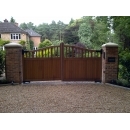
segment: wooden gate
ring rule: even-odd
[[[101,51],[94,50],[90,50],[74,46],[66,45],[65,45],[62,43],[61,42],[60,46],[53,46],[40,49],[31,51],[24,51],[23,60],[23,80],[26,81],[39,81],[50,80],[54,80],[79,81],[84,81],[82,80],[91,81],[101,81],[102,73],[102,64]]]

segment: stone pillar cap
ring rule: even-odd
[[[10,48],[13,47],[21,47],[22,49],[22,45],[18,43],[9,43],[4,46],[5,48],[10,47]]]
[[[109,42],[110,43],[103,44],[102,47],[118,47],[118,44]]]

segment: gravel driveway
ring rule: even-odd
[[[58,81],[54,82],[31,82],[30,84],[16,85],[0,86],[0,112],[3,113],[97,113],[126,113],[130,112],[130,89],[121,88],[104,84],[97,83],[79,82],[65,82]]]

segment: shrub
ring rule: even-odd
[[[1,49],[0,54],[0,75],[3,74],[5,65],[5,51],[2,51]]]
[[[37,57],[40,57],[38,58],[42,57],[42,52],[43,54],[43,57],[51,57],[51,53],[52,53],[53,56],[54,54],[54,49],[51,50],[50,48],[46,50],[43,50],[43,52],[42,51],[38,51],[37,53]],[[52,51],[53,52],[51,52],[51,51]]]
[[[54,42],[53,40],[53,45],[56,46],[61,45],[59,44],[63,42],[64,41],[56,40]]]
[[[25,46],[26,42],[27,41],[21,40],[20,40],[19,44],[22,44],[20,45]]]
[[[128,81],[130,84],[130,66],[129,68],[130,62],[130,52],[127,48],[126,50],[120,52],[119,55],[119,78],[124,79]]]
[[[35,43],[31,40],[29,41],[30,45],[30,49],[33,50],[34,44]]]
[[[53,45],[51,41],[47,39],[44,40],[44,41],[39,44],[39,48],[41,48],[51,46]]]
[[[18,43],[22,45],[24,50],[26,50],[26,41],[22,40],[20,40],[21,41]]]
[[[0,39],[0,46],[5,46],[3,45],[7,44],[11,42],[8,40],[4,40]]]

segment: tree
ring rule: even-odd
[[[46,23],[42,23],[44,24],[40,24],[36,29],[37,32],[42,35],[42,40],[49,39],[51,39],[50,26]]]
[[[20,24],[20,28],[24,29],[22,30],[31,29],[35,30],[36,29],[36,25],[35,27],[34,24],[32,22],[26,23],[25,22]]]
[[[70,25],[74,23],[74,19],[72,17],[69,23],[69,25]]]
[[[73,29],[71,28],[66,29],[64,31],[64,35],[63,42],[68,44],[77,43],[79,41],[79,37],[75,34],[73,33],[74,31],[74,27]],[[72,30],[73,30],[73,31],[72,31]]]
[[[24,30],[28,29],[27,24],[25,23],[21,23],[20,25],[20,29],[21,28]]]
[[[74,21],[71,19],[70,24],[65,28],[63,37],[63,41],[66,43],[70,44],[79,42],[79,38],[78,33],[79,27],[82,22],[82,19],[78,19]]]
[[[47,46],[52,46],[52,42],[50,40],[46,39],[44,41],[40,43],[38,48],[49,47]]]
[[[11,23],[15,23],[15,20],[12,16],[10,20]]]
[[[110,38],[111,34],[110,31],[107,27],[107,24],[106,24],[102,22],[96,22],[94,28],[91,38],[91,41],[93,48],[98,49],[100,49],[102,45],[106,43],[107,42],[109,42],[111,37]]]
[[[127,47],[128,48],[130,49],[130,16],[112,16],[109,18],[111,18],[113,23],[111,24],[113,24],[113,28],[115,36],[119,39],[118,44],[121,46],[119,47],[123,47],[124,51]]]
[[[34,29],[36,28],[32,22],[28,22],[30,23],[27,23],[27,27],[30,29],[36,30]]]
[[[55,21],[51,21],[53,22],[49,25],[50,27],[50,29],[51,41],[59,40],[57,32],[58,28],[56,22]]]
[[[107,42],[108,42],[111,37],[109,36],[112,36],[110,32],[110,28],[108,26],[108,21],[105,21],[106,19],[105,20],[106,16],[105,18],[99,17],[84,16],[83,19],[83,23],[80,25],[78,33],[79,38],[81,43],[84,43],[87,48],[98,49],[100,49],[102,44],[103,44]]]
[[[57,25],[58,29],[57,31],[58,35],[58,39],[56,40],[63,41],[63,33],[66,26],[62,21],[58,21]]]
[[[92,31],[90,23],[91,17],[83,17],[83,22],[80,26],[78,31],[78,35],[81,43],[82,43],[88,48],[92,48],[92,47],[91,39]]]

